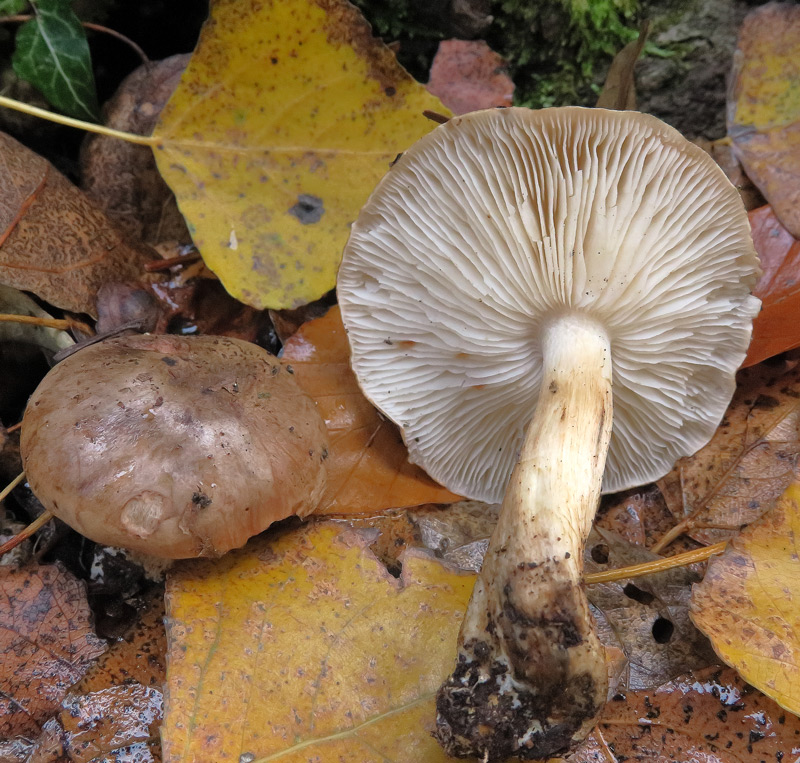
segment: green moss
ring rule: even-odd
[[[515,103],[536,108],[555,105],[593,103],[595,93],[594,80],[598,73],[625,44],[638,35],[634,22],[638,4],[637,0],[542,0],[536,3],[525,0],[495,0],[493,11],[495,19],[486,41],[508,61],[516,86]]]

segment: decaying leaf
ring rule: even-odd
[[[753,293],[762,300],[762,309],[754,321],[752,339],[744,365],[749,366],[780,353],[800,346],[800,323],[797,318],[800,313],[800,243],[781,223],[770,206],[764,206],[749,213],[754,244],[759,255],[763,272]]]
[[[772,509],[733,540],[722,555],[711,560],[704,580],[694,588],[691,605],[692,619],[711,639],[715,649],[723,660],[734,667],[743,678],[795,714],[800,714],[800,564],[800,483],[793,483]]]
[[[512,106],[514,84],[507,72],[505,61],[482,40],[460,40],[455,39],[441,41],[431,66],[430,77],[427,87],[429,92],[440,99],[443,104],[455,114],[461,114],[480,109]]]
[[[763,364],[740,372],[738,389],[724,418],[711,441],[695,455],[680,460],[672,471],[659,482],[668,506],[680,523],[672,534],[685,531],[706,544],[731,537],[742,525],[750,523],[766,512],[795,478],[800,450],[800,363],[794,358],[775,364]]]
[[[434,695],[451,665],[457,634],[475,576],[457,573],[429,557],[411,554],[404,557],[402,578],[394,579],[365,547],[369,539],[333,523],[323,521],[279,536],[255,538],[247,547],[215,561],[182,565],[171,573],[167,589],[169,653],[165,720],[162,732],[165,762],[242,760],[372,762],[445,763],[447,759],[431,735],[435,720]]]
[[[157,170],[153,153],[149,148],[101,135],[91,135],[86,138],[81,153],[82,189],[125,233],[152,245],[167,241],[190,243],[191,239],[173,194]],[[176,88],[190,56],[183,54],[140,66],[121,83],[112,99],[103,106],[103,120],[107,127],[139,135],[150,135],[165,104]]]
[[[418,467],[409,463],[407,451],[396,426],[381,416],[363,395],[349,363],[349,347],[338,307],[334,307],[324,316],[307,323],[284,345],[283,360],[302,389],[316,401],[319,412],[325,420],[331,444],[328,461],[328,483],[316,513],[373,513],[384,509],[418,505],[426,503],[447,503],[459,499],[456,495],[438,485]]]
[[[94,659],[106,649],[105,644],[95,636],[90,627],[90,614],[83,585],[61,566],[30,566],[18,570],[0,569],[0,731],[1,738],[35,731],[58,707],[69,688],[79,680]]]
[[[0,134],[0,278],[5,285],[32,292],[57,307],[96,316],[95,297],[101,285],[110,281],[137,280],[143,272],[144,263],[156,259],[156,254],[143,245],[125,239],[104,214],[48,162],[7,135]]]
[[[587,593],[598,628],[598,634],[605,647],[617,647],[624,656],[619,685],[619,689],[638,690],[657,686],[689,670],[703,668],[716,662],[708,641],[692,623],[689,614],[689,603],[692,583],[699,581],[700,576],[688,568],[677,568],[652,575],[588,586]],[[655,560],[661,558],[644,548],[633,545],[614,533],[596,527],[589,536],[585,558],[586,573],[618,568]],[[591,553],[597,546],[602,546],[604,562],[598,563]]]
[[[162,113],[156,131],[156,157],[160,171],[175,192],[199,251],[233,296],[255,307],[288,308],[316,299],[334,286],[337,264],[352,220],[392,161],[433,126],[422,114],[423,110],[447,111],[399,66],[390,50],[377,40],[357,10],[345,0],[287,0],[265,3],[255,0],[217,0],[180,85]]]
[[[800,736],[800,719],[784,712],[778,705],[748,685],[731,669],[711,668],[687,674],[652,691],[632,692],[615,697],[605,708],[599,725],[581,748],[567,758],[568,763],[695,763],[787,763],[796,761]]]
[[[728,132],[733,140],[736,153],[750,177],[760,189],[780,220],[793,235],[800,237],[800,86],[800,7],[790,3],[769,3],[749,13],[740,29],[728,106]]]

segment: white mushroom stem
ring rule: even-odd
[[[581,585],[584,546],[597,507],[612,424],[612,375],[609,337],[600,324],[579,314],[566,314],[555,319],[543,330],[543,376],[538,404],[505,495],[497,527],[493,535],[460,634],[456,669],[440,691],[437,703],[438,736],[450,755],[498,760],[514,755],[526,758],[545,758],[563,753],[589,732],[606,699],[608,679],[603,648],[594,632],[589,607]]]

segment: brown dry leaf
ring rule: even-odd
[[[634,67],[644,48],[649,34],[650,22],[646,20],[641,26],[638,38],[625,45],[615,56],[609,68],[603,88],[596,103],[596,107],[617,110],[636,110],[636,96],[634,74]]]
[[[7,135],[0,135],[0,282],[18,289],[32,292],[53,305],[64,309],[96,316],[95,300],[98,289],[107,281],[137,280],[143,273],[144,263],[158,258],[153,251],[134,241],[127,241],[104,214],[48,162]]]
[[[754,322],[752,339],[744,365],[749,366],[780,353],[800,346],[800,254],[800,244],[779,221],[771,207],[765,206],[750,212],[749,216],[754,243],[760,259],[763,272],[754,290],[755,295],[762,299],[762,308]]]
[[[150,148],[99,135],[88,135],[81,151],[82,189],[127,235],[152,245],[172,240],[188,244],[191,238],[174,196],[156,168],[155,159]],[[107,127],[138,135],[150,135],[164,106],[176,88],[190,55],[184,54],[140,66],[121,83],[114,96],[103,108],[103,120]]]
[[[732,669],[710,668],[685,675],[652,691],[633,692],[615,697],[605,708],[599,725],[582,747],[566,759],[570,763],[752,763],[795,763],[800,747],[800,719],[784,711],[774,702],[746,684]]]
[[[481,109],[512,106],[514,84],[507,73],[505,61],[482,40],[469,41],[453,39],[441,41],[432,63],[427,90],[438,97],[445,106],[457,115]]]
[[[105,651],[106,645],[91,631],[89,610],[84,585],[59,565],[30,566],[17,570],[0,569],[0,715],[0,738],[38,731],[40,725],[57,710],[65,694],[84,674],[92,661]]]
[[[680,522],[666,538],[685,532],[706,544],[728,538],[743,525],[752,522],[768,510],[794,479],[800,454],[800,363],[794,358],[777,363],[760,365],[740,372],[738,387],[728,410],[712,440],[695,455],[680,460],[671,472],[658,483],[671,511]]]
[[[167,586],[168,678],[165,719],[162,731],[165,762],[264,760],[298,763],[317,760],[345,763],[446,763],[447,758],[431,735],[435,722],[435,693],[451,666],[458,631],[475,576],[459,573],[418,552],[404,556],[402,577],[394,579],[366,548],[368,539],[335,523],[321,521],[280,535],[262,536],[219,560],[185,563],[171,571]]]
[[[748,13],[740,29],[728,105],[728,132],[734,143],[736,153],[748,174],[775,210],[780,220],[794,236],[800,237],[800,7],[789,3],[769,3]]]
[[[793,483],[773,508],[734,539],[722,555],[711,560],[705,578],[693,591],[691,609],[693,620],[711,639],[715,649],[723,660],[734,667],[743,678],[795,714],[800,714],[800,559],[800,483]]]
[[[418,467],[409,463],[407,451],[396,426],[382,417],[363,395],[349,363],[349,347],[338,307],[333,307],[326,315],[307,323],[285,344],[282,359],[302,389],[313,398],[327,425],[331,445],[327,462],[329,475],[325,493],[316,513],[375,513],[384,509],[456,501],[459,497],[434,482]]]

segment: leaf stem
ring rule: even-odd
[[[116,38],[129,46],[141,60],[144,65],[150,63],[150,59],[139,45],[125,35],[110,28],[90,22],[82,21],[81,23],[84,28],[94,31],[103,33]],[[0,23],[24,23],[34,18],[33,14],[15,14],[0,18]]]
[[[691,528],[691,517],[686,517],[667,532],[651,549],[655,553],[660,553],[675,540],[681,535]]]
[[[155,147],[158,143],[158,139],[153,136],[144,136],[117,130],[101,125],[65,116],[13,99],[0,95],[0,105],[29,115],[34,116],[59,124],[106,136],[120,139],[133,144]]]
[[[725,541],[713,545],[665,558],[626,567],[588,574],[584,576],[584,584],[591,585],[652,574],[706,560],[712,556],[722,553],[729,544]]]

